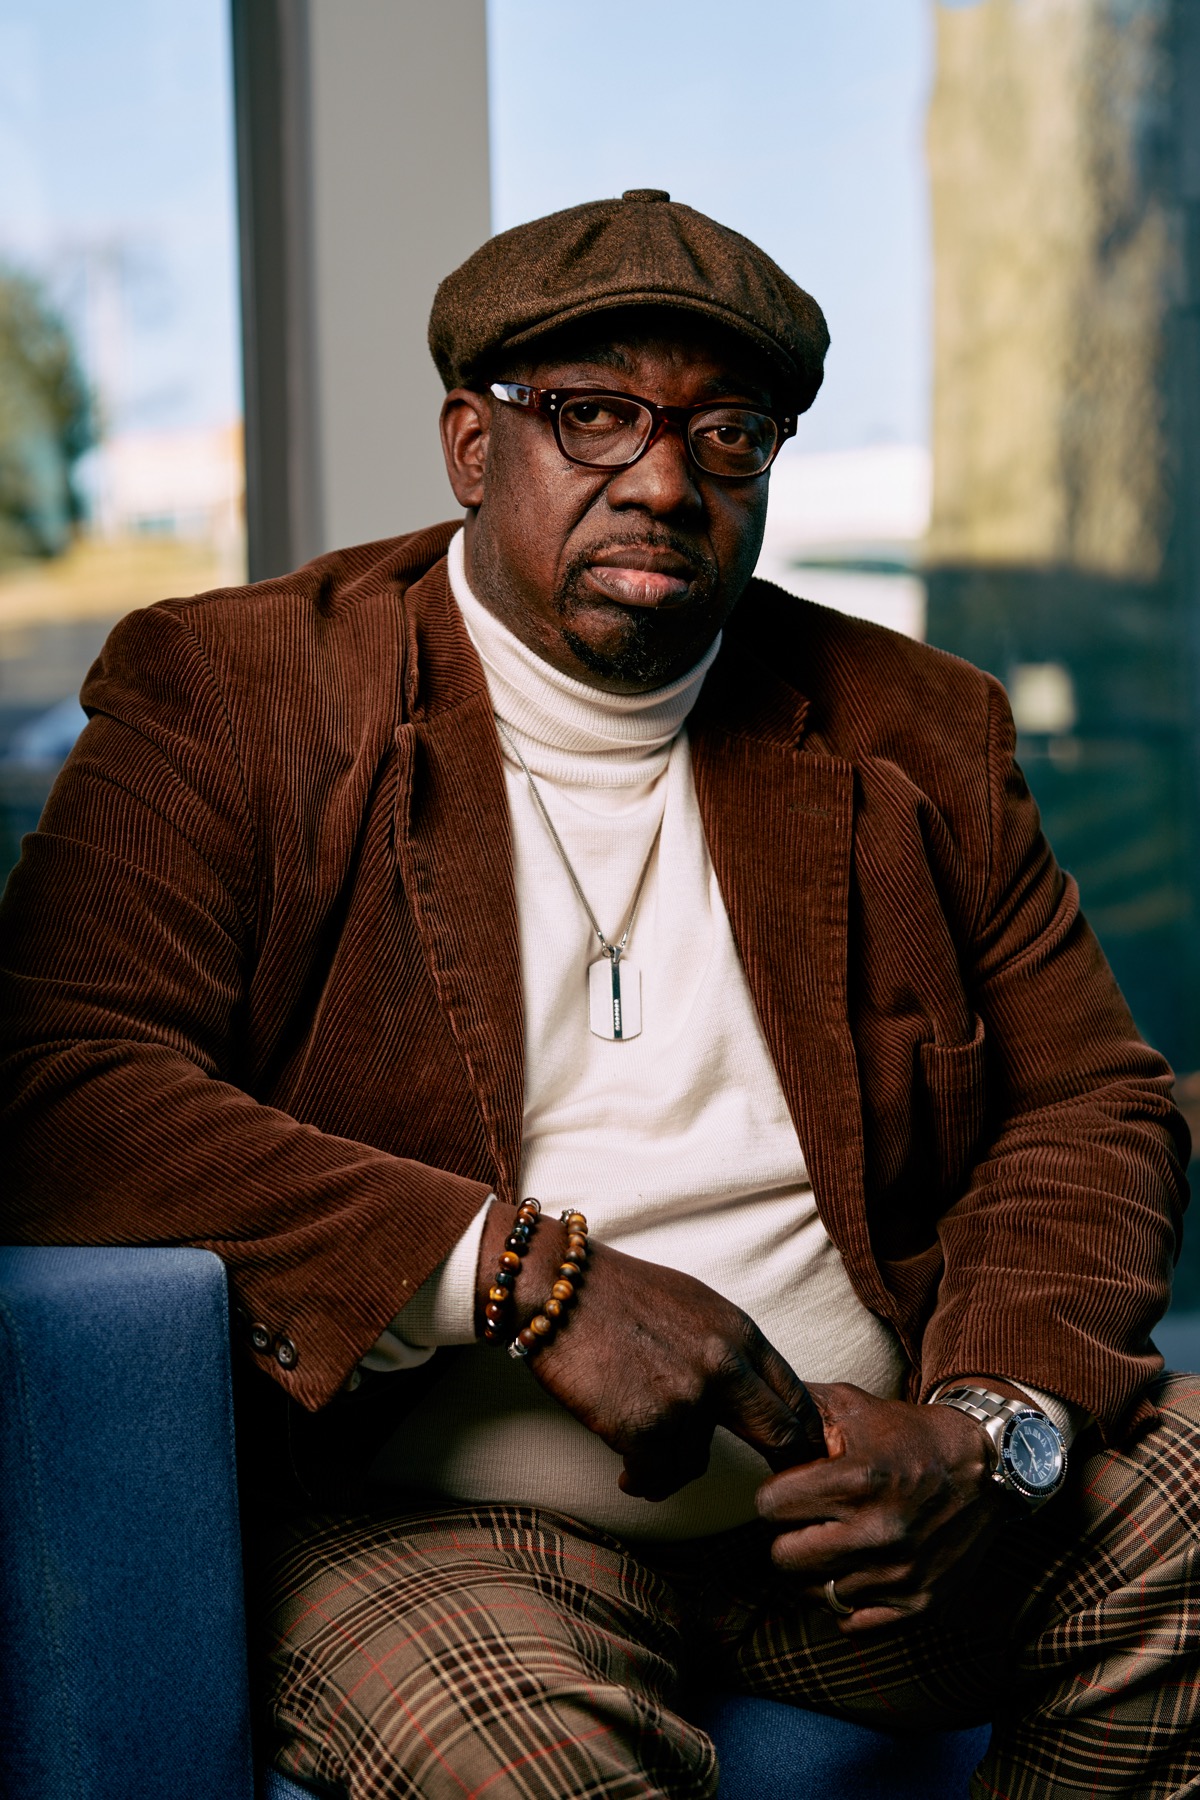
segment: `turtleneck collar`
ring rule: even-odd
[[[720,649],[720,634],[697,666],[676,682],[643,694],[621,695],[597,689],[561,673],[528,648],[474,596],[466,577],[464,532],[458,531],[447,551],[450,587],[484,669],[495,713],[518,741],[523,756],[535,772],[583,786],[622,786],[640,784],[664,767],[672,744],[696,701],[705,678]],[[506,759],[513,759],[501,739]]]

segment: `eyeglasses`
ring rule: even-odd
[[[532,411],[551,420],[559,449],[566,458],[584,467],[613,470],[629,467],[642,457],[669,427],[683,435],[691,461],[706,473],[730,481],[752,479],[766,472],[784,442],[797,430],[795,416],[778,416],[738,404],[706,402],[686,407],[661,405],[634,395],[577,388],[543,389],[517,383],[494,382],[489,390],[497,399]]]

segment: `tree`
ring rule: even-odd
[[[0,562],[33,556],[53,556],[65,549],[84,508],[73,478],[77,461],[96,441],[95,410],[68,330],[37,282],[21,272],[0,270]]]

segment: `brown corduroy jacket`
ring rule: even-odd
[[[246,1351],[309,1410],[330,1399],[379,1332],[463,1232],[489,1189],[514,1200],[521,1152],[524,1035],[509,827],[502,768],[484,675],[447,588],[449,526],[328,556],[285,579],[148,608],[116,628],[83,691],[91,719],[11,880],[5,904],[5,1148],[19,1236],[33,1242],[203,1244],[226,1259],[246,1321],[266,1328],[267,1348]],[[1149,1335],[1165,1304],[1182,1203],[1186,1139],[1162,1060],[1140,1041],[1012,760],[1012,724],[999,686],[956,659],[753,583],[736,613],[689,725],[696,788],[710,850],[754,1000],[799,1134],[821,1215],[864,1305],[894,1323],[912,1359],[914,1396],[949,1376],[988,1371],[1059,1394],[1111,1425],[1131,1416],[1157,1359]]]

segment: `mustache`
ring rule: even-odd
[[[650,550],[667,551],[685,565],[691,577],[702,588],[709,591],[715,586],[718,574],[716,562],[709,552],[682,534],[659,527],[650,531],[642,530],[635,535],[608,537],[574,555],[565,566],[563,586],[565,591],[571,591],[598,555],[627,550],[635,552]]]

